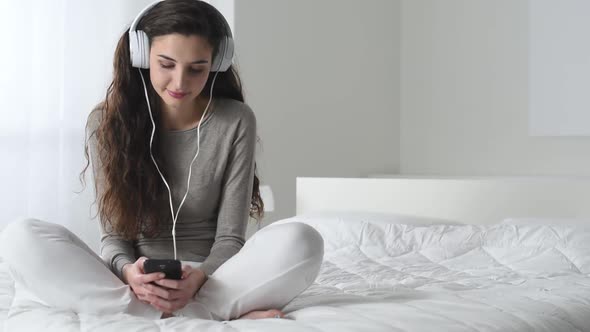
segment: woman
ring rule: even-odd
[[[279,310],[310,285],[317,276],[323,255],[323,239],[312,227],[299,223],[272,225],[263,229],[244,244],[245,229],[249,216],[261,218],[263,209],[255,167],[256,120],[253,111],[245,104],[238,75],[231,63],[233,48],[229,27],[219,12],[207,3],[196,0],[166,0],[147,7],[119,40],[114,59],[114,77],[104,100],[88,117],[86,155],[92,162],[100,218],[101,252],[100,258],[78,238],[63,226],[31,219],[14,222],[2,233],[3,252],[17,284],[17,298],[36,301],[81,312],[110,313],[125,312],[150,318],[181,316],[220,320],[243,318],[281,318],[285,314]],[[172,280],[159,273],[144,273],[143,264],[148,259],[182,259],[182,280]],[[43,287],[43,276],[54,276],[51,288]]]

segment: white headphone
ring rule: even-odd
[[[129,30],[130,54],[132,66],[138,68],[149,69],[149,61],[150,43],[147,34],[141,30],[136,30],[138,24],[141,18],[153,7],[164,0],[160,0],[153,3],[144,8],[137,16],[132,23]],[[202,3],[212,7],[225,27],[227,35],[223,37],[219,45],[217,54],[212,61],[211,72],[219,71],[224,72],[228,70],[232,63],[234,52],[234,44],[230,26],[219,11],[205,2]],[[223,52],[220,50],[226,50]]]
[[[158,3],[165,0],[161,0],[149,5],[140,12],[131,25],[129,33],[130,45],[130,54],[132,66],[138,69],[143,85],[149,113],[153,128],[150,140],[150,157],[169,192],[169,200],[173,223],[172,231],[174,248],[174,259],[177,260],[177,251],[175,233],[175,227],[179,212],[188,194],[190,187],[190,180],[192,172],[192,166],[198,155],[200,150],[200,127],[209,108],[212,99],[214,84],[218,73],[227,71],[232,63],[234,50],[234,46],[229,25],[222,15],[212,6],[204,2],[202,2],[216,11],[219,18],[224,24],[227,31],[227,36],[223,38],[219,45],[217,54],[213,60],[210,72],[215,72],[210,89],[209,100],[202,115],[197,128],[197,151],[189,166],[189,172],[187,182],[187,189],[185,194],[177,209],[176,214],[174,213],[171,190],[152,153],[152,145],[155,132],[155,124],[148,95],[146,84],[141,69],[145,69],[149,68],[149,52],[150,50],[149,39],[146,33],[141,30],[135,30],[139,21],[144,14]]]

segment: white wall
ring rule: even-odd
[[[588,90],[590,86],[590,45],[587,41],[587,36],[590,29],[590,2],[585,0],[537,0],[529,2],[529,96],[530,134],[536,136],[590,136],[590,101]]]
[[[527,0],[404,0],[402,4],[402,17],[401,156],[401,172],[407,174],[483,175],[590,174],[590,138],[577,137],[529,137],[528,132],[528,67],[529,63],[528,4]]]
[[[242,75],[247,101],[257,115],[260,140],[258,164],[262,182],[271,186],[275,195],[275,212],[268,214],[265,223],[295,215],[295,177],[300,176],[327,176],[360,177],[373,173],[394,172],[399,171],[399,129],[400,1],[382,0],[363,1],[341,0],[251,0],[235,2],[235,24],[237,61]]]

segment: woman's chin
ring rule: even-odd
[[[186,100],[184,100],[184,97],[182,100],[176,99],[170,97],[165,99],[164,98],[164,102],[168,107],[173,108],[178,108],[185,104],[186,104]]]

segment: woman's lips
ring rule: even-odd
[[[172,97],[178,99],[182,99],[185,95],[186,97],[187,93],[181,92],[173,92],[169,90],[167,90],[168,94]]]

